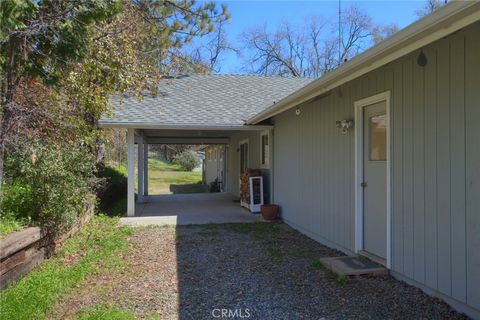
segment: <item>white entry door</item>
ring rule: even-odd
[[[386,102],[382,101],[363,108],[363,179],[361,186],[363,189],[363,250],[385,261],[387,257],[387,130],[388,122],[386,110]]]

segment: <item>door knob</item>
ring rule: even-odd
[[[367,183],[365,182],[363,182],[360,184],[362,188],[363,188],[367,187]]]

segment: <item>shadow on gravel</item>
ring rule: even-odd
[[[388,277],[376,277],[340,278],[326,270],[318,261],[319,257],[337,256],[341,253],[321,245],[281,223],[267,223],[260,222],[251,224],[214,224],[198,226],[176,226],[176,244],[179,306],[179,319],[347,319],[398,319],[415,318],[444,319],[463,319],[462,315],[455,313],[447,304],[423,294],[420,290]]]

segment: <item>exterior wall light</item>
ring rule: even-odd
[[[341,120],[337,120],[336,123],[336,127],[340,129],[341,129],[342,134],[346,134],[347,133],[349,129],[353,128],[354,124],[354,121],[352,120],[345,119]]]
[[[301,113],[301,112],[300,108],[297,108],[295,111],[295,113],[298,117]]]

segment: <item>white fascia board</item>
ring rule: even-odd
[[[248,120],[246,124],[255,124],[312,99],[341,85],[389,63],[448,35],[480,20],[480,1],[453,1],[433,13],[403,29],[391,37],[364,52],[331,72],[312,82],[281,100]]]
[[[184,144],[195,145],[218,144],[228,144],[231,140],[228,138],[202,137],[203,138],[193,137],[195,138],[189,137],[147,137],[146,139],[147,143],[152,144]]]
[[[221,130],[230,131],[250,131],[263,130],[273,128],[273,125],[204,125],[200,124],[186,125],[164,125],[155,123],[129,122],[119,122],[99,121],[99,127],[104,128],[130,128],[139,130],[144,129],[150,129],[173,130],[214,130],[223,131]]]

